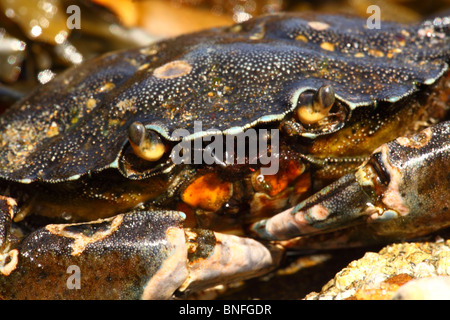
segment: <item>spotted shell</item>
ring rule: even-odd
[[[281,14],[262,17],[227,28],[218,28],[170,39],[142,48],[111,53],[86,62],[61,74],[17,103],[0,118],[0,178],[26,183],[37,181],[51,182],[73,180],[87,173],[118,167],[122,151],[127,143],[127,129],[132,122],[137,121],[158,132],[167,140],[177,140],[172,133],[179,128],[193,130],[194,121],[201,121],[203,131],[184,138],[191,139],[213,129],[226,133],[236,133],[257,124],[280,121],[292,112],[301,93],[307,90],[316,90],[325,83],[332,84],[337,98],[351,109],[365,106],[372,107],[379,101],[394,102],[420,89],[421,85],[431,85],[447,71],[450,49],[449,32],[449,18],[435,19],[430,22],[409,26],[388,22],[381,22],[381,29],[368,29],[365,19],[328,15],[306,14]]]

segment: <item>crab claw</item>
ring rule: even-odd
[[[267,247],[254,240],[202,230],[188,230],[181,227],[185,214],[174,211],[137,211],[132,213],[118,215],[111,218],[88,223],[48,225],[32,233],[0,257],[0,262],[9,267],[0,273],[0,297],[6,299],[166,299],[171,297],[175,291],[196,290],[216,285],[259,275],[278,265],[283,250],[275,246]],[[17,290],[17,288],[27,288],[27,290]]]
[[[285,240],[297,237],[330,232],[369,222],[373,224],[375,234],[380,237],[408,238],[425,234],[450,226],[450,207],[449,200],[450,180],[448,174],[450,170],[450,122],[444,122],[421,132],[411,137],[402,137],[379,147],[372,155],[355,173],[346,175],[298,205],[266,220],[260,221],[252,226],[252,230],[261,238],[272,240]]]

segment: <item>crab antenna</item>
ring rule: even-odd
[[[146,129],[142,123],[138,122],[133,122],[128,129],[128,136],[130,144],[133,149],[134,153],[141,158],[148,161],[157,161],[162,157],[165,152],[165,146],[160,137],[155,133]]]
[[[324,85],[319,88],[315,94],[307,96],[301,100],[299,98],[299,106],[296,111],[297,119],[304,124],[314,124],[327,117],[335,101],[335,95],[333,87],[330,85]]]

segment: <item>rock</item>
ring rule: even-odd
[[[442,241],[434,242],[392,244],[385,247],[379,253],[369,252],[360,259],[352,262],[323,287],[320,293],[312,292],[304,298],[308,300],[331,299],[347,299],[366,300],[399,298],[408,297],[400,292],[399,296],[395,296],[396,292],[404,285],[410,282],[415,283],[415,279],[431,277],[436,277],[438,283],[442,281],[442,287],[446,285],[448,277],[438,277],[450,275],[450,240]],[[425,288],[422,293],[425,294]]]

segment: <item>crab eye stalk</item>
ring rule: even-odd
[[[304,124],[308,125],[317,123],[327,117],[335,101],[335,95],[333,87],[330,85],[323,85],[318,89],[316,93],[312,94],[303,95],[299,100],[299,105],[296,110],[296,116],[299,121]]]
[[[133,122],[128,129],[128,136],[130,144],[133,149],[134,153],[141,158],[148,161],[157,161],[162,157],[165,152],[165,146],[160,137],[155,133],[151,131],[146,129],[142,123],[138,122]]]

